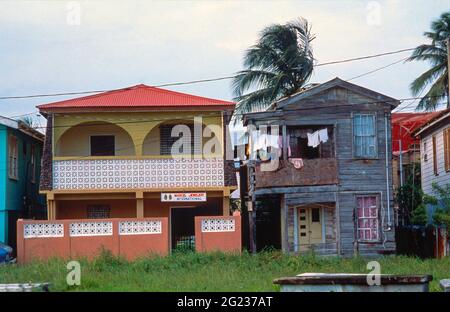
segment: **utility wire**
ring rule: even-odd
[[[46,94],[23,95],[15,96],[6,96],[0,97],[0,100],[13,99],[35,98],[44,97],[64,96],[71,95],[77,95],[98,93],[124,90],[128,88],[124,88],[120,89],[98,90],[83,91],[73,92],[66,92]],[[376,54],[342,60],[316,64],[315,67],[330,65],[362,60],[367,59],[400,53],[413,50],[416,48],[409,48],[405,49],[399,50]],[[169,83],[157,85],[153,85],[150,87],[163,87],[172,86],[193,84],[209,82],[231,79],[235,78],[237,76],[235,75],[221,77],[205,79],[195,80],[183,82],[179,82]]]

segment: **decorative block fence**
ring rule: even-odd
[[[113,255],[120,255],[130,260],[153,253],[167,256],[169,252],[169,234],[167,218],[150,218],[138,219],[106,219],[38,221],[18,220],[17,225],[17,259],[19,263],[29,262],[35,259],[46,259],[56,257],[71,259],[86,257],[90,259],[98,255],[102,248],[110,250]]]
[[[195,218],[195,235],[196,251],[199,252],[221,251],[230,252],[241,252],[242,243],[241,242],[241,216],[235,216],[225,217],[221,216],[200,216]]]
[[[148,255],[152,253],[166,256],[170,250],[168,218],[145,218],[135,219],[97,219],[40,221],[26,220],[17,220],[17,257],[18,263],[25,263],[37,259],[61,258],[68,259],[73,259],[85,257],[91,259],[99,255],[102,249],[110,250],[112,254],[122,256],[129,260]],[[230,217],[216,216],[201,216],[195,218],[195,233],[196,251],[201,252],[215,251],[234,252],[241,252],[241,216]]]

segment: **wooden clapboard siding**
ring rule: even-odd
[[[427,160],[425,161],[424,157],[421,157],[421,171],[422,189],[427,194],[433,195],[432,185],[433,181],[442,186],[450,183],[450,172],[446,171],[445,164],[444,130],[450,127],[447,123],[435,129],[421,138],[421,156],[427,153]],[[436,162],[436,167],[438,175],[434,175],[433,152],[433,137],[435,137],[436,147],[436,152],[435,156]]]
[[[368,244],[357,243],[355,218],[356,204],[356,196],[363,194],[378,196],[381,212],[380,229],[388,229],[388,214],[393,224],[392,154],[390,113],[393,103],[392,99],[358,86],[347,87],[348,83],[342,83],[338,80],[332,81],[329,88],[321,87],[320,92],[311,91],[314,95],[309,96],[301,95],[292,97],[279,104],[276,110],[246,115],[244,121],[257,126],[274,124],[292,126],[334,126],[335,159],[336,171],[331,172],[337,179],[320,179],[328,174],[329,167],[321,168],[319,175],[313,179],[301,178],[301,172],[287,170],[257,175],[257,196],[268,194],[284,194],[285,202],[288,208],[287,233],[289,250],[294,252],[293,206],[318,203],[334,203],[335,242],[328,242],[315,247],[320,253],[350,255],[357,253],[365,255],[375,255],[382,251],[395,249],[393,228],[389,231],[383,232],[379,242]],[[359,113],[376,115],[377,155],[372,159],[358,159],[353,156],[353,115]],[[389,171],[386,177],[386,156]],[[389,195],[390,211],[387,211],[388,204],[387,199]],[[387,118],[387,134],[385,130],[385,118]],[[297,177],[285,177],[297,173]],[[387,180],[390,185],[387,191]]]

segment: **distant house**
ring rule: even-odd
[[[421,179],[422,189],[425,194],[435,195],[432,186],[433,183],[443,186],[450,183],[450,108],[437,113],[434,117],[413,132],[413,135],[417,136],[420,140],[421,168]],[[429,206],[429,216],[432,216],[434,207]]]
[[[39,184],[41,159],[44,137],[44,135],[26,125],[25,123],[0,116],[0,225],[0,242],[16,247],[16,221],[20,218],[45,218],[45,200],[43,196],[39,195]]]
[[[420,163],[420,140],[412,134],[416,130],[440,113],[438,112],[431,112],[427,113],[392,113],[392,142],[393,164],[393,177],[394,193],[396,192],[403,182],[404,183],[410,174],[412,169],[411,165],[415,162]],[[400,171],[400,161],[403,165]]]
[[[307,252],[313,250],[318,254],[347,256],[356,254],[369,255],[393,252],[395,248],[393,220],[391,111],[399,102],[392,98],[354,84],[336,78],[305,91],[280,100],[272,105],[269,111],[245,114],[244,125],[260,130],[265,125],[274,125],[279,127],[281,159],[276,169],[262,171],[263,161],[257,163],[255,176],[256,212],[256,232],[258,250],[269,244],[281,248],[286,252]],[[250,136],[250,152],[262,145]]]

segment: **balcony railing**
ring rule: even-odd
[[[58,190],[119,189],[173,188],[197,188],[220,187],[224,186],[224,163],[223,159],[216,158],[208,159],[173,159],[103,159],[95,160],[91,159],[87,160],[57,160],[53,161],[53,189]]]
[[[336,158],[318,158],[316,159],[303,159],[303,167],[296,169],[293,164],[288,161],[284,161],[280,160],[280,164],[278,170],[268,171],[261,171],[260,166],[257,166],[256,175],[256,187],[259,188],[283,186],[300,186],[317,185],[338,184],[337,165]]]

